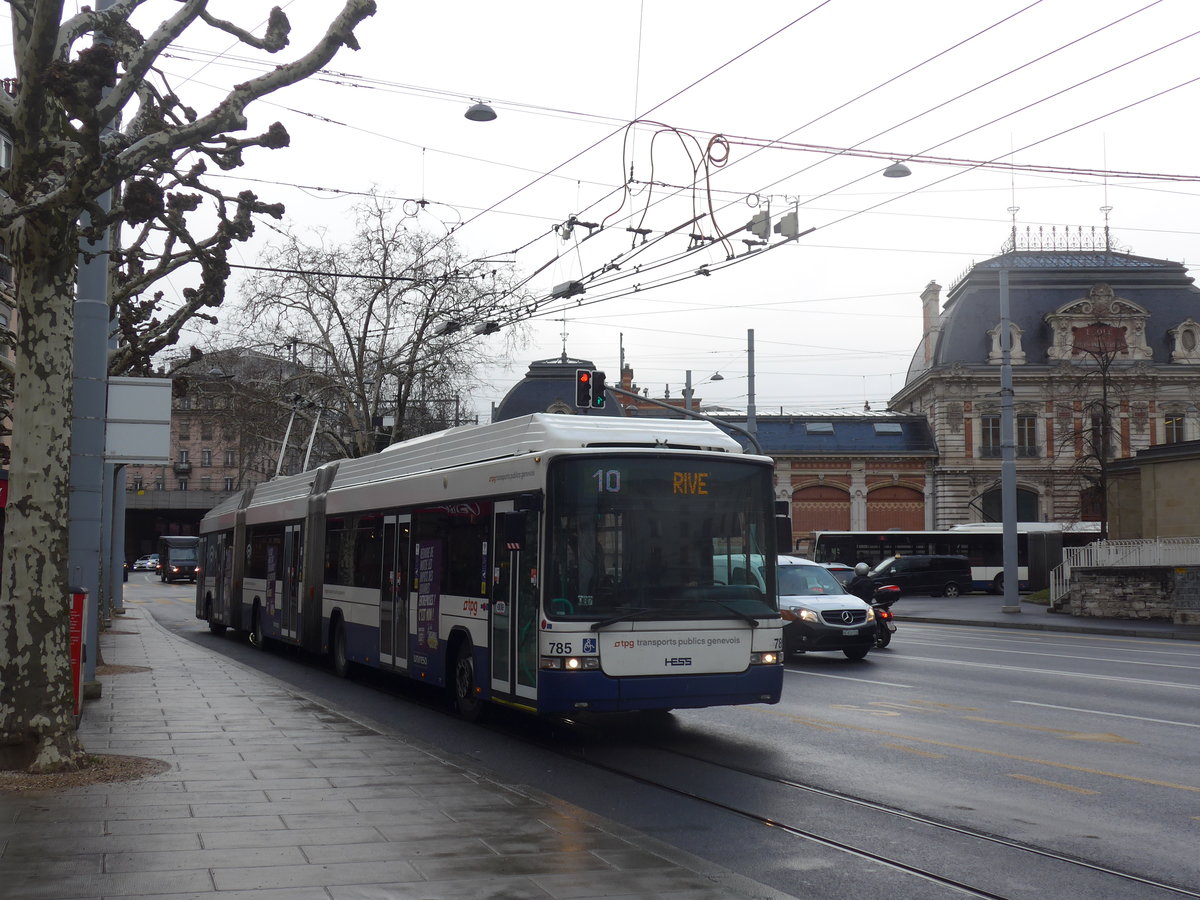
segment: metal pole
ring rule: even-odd
[[[287,447],[293,423],[296,416],[297,408],[297,404],[293,403],[292,410],[279,453],[275,474],[275,478],[280,476],[283,460]]]
[[[755,372],[754,349],[754,329],[748,329],[747,333],[748,347],[748,394],[747,417],[747,430],[752,434],[757,434],[755,399]]]
[[[1002,537],[1004,584],[1002,613],[1020,613],[1018,584],[1015,437],[1011,356],[1011,333],[1009,299],[1009,270],[1005,267],[999,271],[1000,287],[1001,370],[1001,493],[1003,532]]]
[[[303,473],[308,471],[311,454],[320,419],[323,409],[318,407],[308,442],[302,468]]]
[[[693,393],[692,382],[692,370],[686,370],[685,387],[684,397],[685,399],[685,409],[690,411],[693,407],[692,400]]]

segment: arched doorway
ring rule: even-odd
[[[912,530],[925,530],[925,504],[923,494],[916,489],[900,485],[890,485],[870,491],[866,499],[867,530],[878,531],[891,529]]]
[[[850,526],[850,495],[844,488],[830,486],[819,485],[799,489],[792,495],[793,531],[800,535],[809,536],[816,531],[837,530],[848,530]]]

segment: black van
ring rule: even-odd
[[[910,555],[890,558],[879,563],[868,575],[878,585],[889,584],[898,586],[902,594],[923,594],[953,597],[973,589],[971,570],[967,557],[946,555]]]

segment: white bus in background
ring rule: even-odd
[[[212,509],[201,523],[202,574],[195,611],[217,633],[231,627],[246,631],[258,647],[278,642],[329,655],[339,675],[357,663],[444,687],[460,713],[472,719],[487,700],[539,713],[685,708],[778,701],[782,685],[782,627],[775,584],[776,532],[772,460],[743,454],[740,445],[708,422],[538,414],[489,425],[460,427],[394,445],[379,453],[258,485]],[[716,559],[754,561],[766,574],[767,584],[729,584],[713,578]]]

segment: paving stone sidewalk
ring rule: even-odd
[[[102,677],[103,697],[88,703],[80,733],[89,752],[157,757],[171,765],[167,773],[137,782],[105,784],[53,794],[0,794],[0,896],[8,900],[147,900],[151,898],[229,900],[404,900],[408,898],[688,898],[785,898],[784,894],[536,791],[499,783],[478,766],[356,722],[296,693],[286,685],[171,634],[147,613],[133,612],[100,640],[105,662],[150,670]]]

